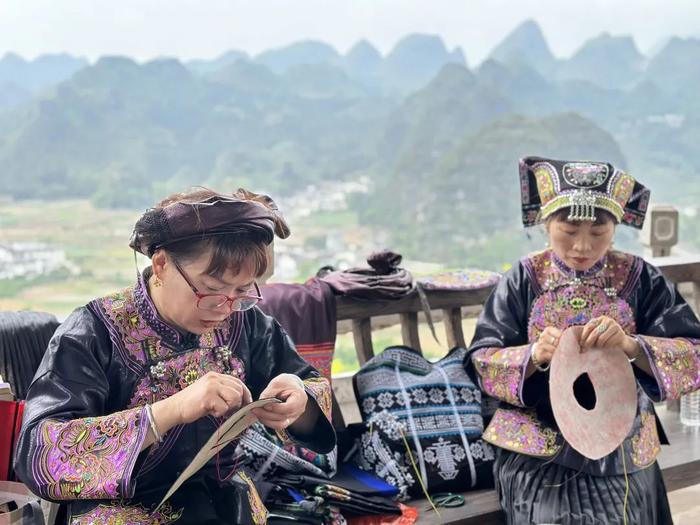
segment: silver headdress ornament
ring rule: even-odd
[[[571,196],[571,202],[570,213],[568,216],[568,220],[573,221],[595,221],[596,219],[595,211],[596,199],[594,192],[587,190],[576,190]]]

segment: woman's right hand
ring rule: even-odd
[[[209,372],[179,392],[168,398],[170,405],[176,412],[176,418],[177,424],[184,424],[193,422],[207,415],[218,417],[226,416],[252,401],[251,393],[245,384],[239,379],[230,375],[213,372]]]
[[[213,372],[209,372],[179,392],[169,397],[156,402],[152,406],[153,420],[161,437],[174,426],[193,422],[207,415],[222,417],[230,414],[244,405],[252,402],[252,396],[246,385],[239,379],[229,375]],[[156,436],[150,431],[142,446],[142,450],[154,443]]]
[[[533,348],[533,356],[538,365],[544,365],[550,362],[559,343],[559,340],[562,334],[562,331],[556,328],[550,326],[545,328],[540,335]]]

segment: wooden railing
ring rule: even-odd
[[[418,334],[419,315],[424,310],[417,292],[412,294],[397,301],[374,301],[354,299],[340,296],[336,299],[339,334],[352,330],[355,348],[360,366],[374,356],[371,331],[400,323],[403,343],[408,346],[420,351],[421,346]],[[463,318],[476,316],[493,288],[493,287],[469,291],[446,291],[426,290],[425,295],[432,311],[436,311],[433,317],[436,322],[443,321],[445,326],[445,334],[449,348],[459,345],[466,346],[461,322]],[[677,285],[688,283],[691,287],[685,287],[686,291],[690,291],[686,298],[695,307],[696,311],[700,311],[700,255],[688,257],[666,257],[648,260],[661,269],[665,276]]]
[[[418,334],[419,314],[423,312],[423,306],[417,292],[396,301],[369,301],[340,297],[336,298],[338,322],[350,320],[357,357],[361,365],[373,357],[372,330],[377,328],[400,324],[403,344],[420,351],[421,345]],[[437,310],[434,322],[444,321],[448,347],[465,346],[462,322],[462,317],[476,315],[493,288],[492,286],[484,289],[469,291],[444,291],[426,290],[425,295],[431,310]],[[381,321],[373,326],[372,319],[382,317]],[[345,331],[339,326],[339,333]]]

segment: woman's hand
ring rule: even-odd
[[[300,418],[304,413],[307,406],[308,396],[299,377],[292,374],[283,373],[272,379],[260,395],[260,399],[275,397],[282,400],[282,403],[275,403],[251,411],[265,426],[275,430],[284,430]]]
[[[251,393],[244,383],[239,379],[229,375],[213,372],[209,372],[179,392],[157,402],[152,405],[152,414],[158,433],[162,436],[174,426],[193,422],[207,415],[218,417],[227,416],[252,401]],[[142,450],[153,444],[156,436],[150,431],[143,445]]]
[[[584,348],[622,349],[629,358],[634,358],[639,354],[640,350],[638,342],[624,331],[617,321],[607,316],[601,316],[591,320],[585,325],[580,338],[580,346]]]
[[[553,356],[559,343],[559,340],[562,334],[561,330],[550,326],[543,330],[533,348],[533,361],[540,366],[551,362]]]
[[[252,401],[251,393],[245,384],[239,379],[230,375],[213,372],[209,372],[196,381],[168,399],[177,412],[177,424],[184,424],[193,422],[207,415],[218,417],[227,416]]]

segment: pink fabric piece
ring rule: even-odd
[[[550,396],[553,413],[558,426],[564,438],[573,448],[586,457],[595,460],[602,458],[618,448],[632,429],[637,409],[636,383],[630,363],[622,350],[601,349],[593,348],[582,351],[579,342],[583,327],[577,326],[566,330],[561,338],[559,346],[552,359],[550,375]],[[596,404],[592,410],[588,410],[580,405],[574,394],[573,385],[577,378],[586,372],[595,390]]]

